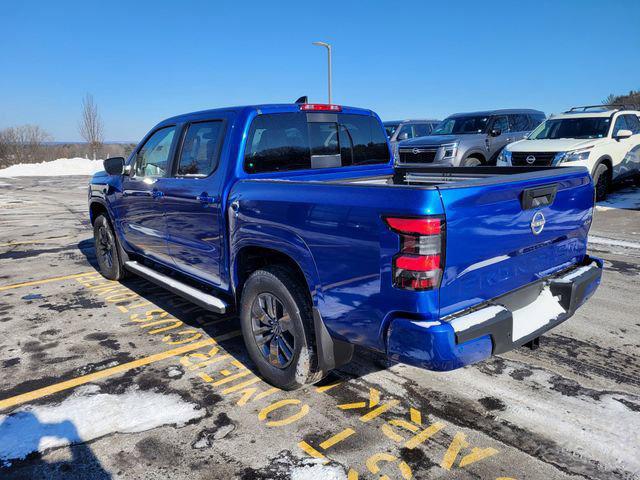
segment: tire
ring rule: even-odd
[[[273,385],[284,390],[293,390],[318,381],[323,377],[323,372],[318,369],[312,311],[306,293],[306,284],[304,288],[288,268],[276,265],[266,267],[251,274],[243,288],[240,304],[240,323],[246,347],[250,357],[257,367],[263,378]],[[281,323],[284,318],[290,320]]]
[[[605,163],[599,163],[593,173],[593,179],[595,190],[595,196],[596,202],[605,200],[609,191],[611,182],[609,168]]]
[[[466,167],[477,167],[482,165],[482,161],[478,158],[473,156],[467,157],[469,158],[464,159],[461,166]]]
[[[118,281],[125,278],[126,274],[120,253],[115,233],[108,219],[103,215],[99,215],[94,222],[94,240],[95,250],[100,272],[105,278]]]

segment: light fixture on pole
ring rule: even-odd
[[[313,42],[312,41],[313,45],[321,46],[326,48],[328,53],[328,103],[331,104],[332,81],[332,77],[331,54],[332,54],[331,45],[327,43],[317,41],[319,42]]]

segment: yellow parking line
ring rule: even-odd
[[[91,382],[108,377],[136,368],[199,349],[241,335],[241,331],[233,331],[215,338],[207,339],[193,344],[187,345],[145,357],[126,363],[55,384],[29,392],[5,399],[0,401],[0,409],[4,409],[37,399]]]
[[[53,277],[44,279],[14,284],[10,285],[0,286],[0,291],[4,291],[17,288],[29,286],[37,285],[59,281],[69,279],[77,278],[88,275],[99,273],[94,270],[86,272],[63,276]]]

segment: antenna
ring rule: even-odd
[[[304,104],[308,103],[308,96],[305,95],[298,98],[294,103],[299,104]]]

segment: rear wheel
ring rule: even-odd
[[[593,174],[593,179],[595,190],[596,201],[601,201],[606,199],[608,192],[610,188],[611,178],[609,168],[605,163],[600,163],[596,168]]]
[[[125,276],[125,272],[119,250],[115,233],[108,219],[103,215],[99,215],[94,222],[94,240],[95,250],[100,272],[106,278],[112,280],[122,280]]]
[[[465,167],[474,167],[481,166],[482,162],[479,158],[471,156],[467,158],[462,162],[462,166]]]
[[[288,268],[280,266],[270,266],[253,272],[244,285],[240,304],[240,321],[246,347],[251,358],[264,378],[274,386],[287,390],[297,389],[309,383],[314,383],[322,379],[322,372],[318,370],[318,364],[313,331],[313,319],[310,304],[304,289]]]

